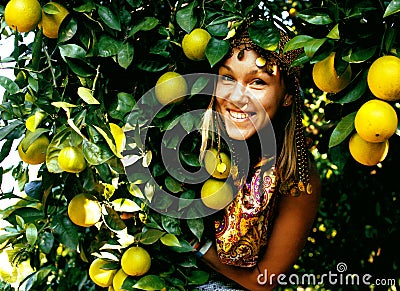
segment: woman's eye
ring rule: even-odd
[[[231,76],[227,75],[222,75],[221,78],[222,81],[229,82],[233,82],[234,80]]]
[[[252,84],[255,85],[266,85],[266,82],[264,80],[260,79],[257,79],[253,80]]]

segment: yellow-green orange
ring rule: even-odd
[[[203,185],[201,191],[201,198],[203,203],[209,208],[218,210],[223,208],[227,206],[231,202],[233,198],[233,190],[230,184],[224,181],[214,179],[210,178]]]
[[[42,18],[38,25],[39,27],[43,29],[43,34],[49,38],[58,38],[59,28],[62,22],[69,13],[69,11],[62,5],[58,3],[54,2],[50,2],[45,5],[52,7],[50,6],[53,6],[57,8],[52,10],[58,10],[58,12],[54,14],[50,14],[46,13],[43,9],[42,14]]]
[[[206,151],[204,158],[204,164],[207,171],[207,172],[215,178],[222,179],[226,179],[229,175],[231,166],[231,162],[229,157],[226,153],[222,152],[218,152],[218,150],[214,148],[211,149]]]
[[[179,73],[175,72],[166,72],[159,78],[156,84],[155,90],[155,94],[158,101],[163,105],[180,102],[184,99],[187,93],[188,89],[187,83],[185,79]]]
[[[100,258],[96,258],[91,264],[89,268],[89,276],[93,282],[97,285],[101,287],[108,287],[112,285],[114,276],[117,271],[118,270],[112,269],[106,269],[106,266],[109,262],[105,260]]]
[[[114,289],[114,290],[119,291],[127,291],[126,289],[122,289],[121,286],[122,286],[124,281],[128,276],[123,270],[124,269],[119,269],[121,270],[118,270],[113,279],[113,283],[112,285]]]
[[[374,95],[379,98],[388,101],[395,101],[400,100],[400,58],[393,56],[383,56],[375,60],[370,67],[368,72],[367,79],[368,84],[369,88]]]
[[[368,142],[361,138],[358,133],[354,133],[351,137],[349,141],[349,147],[350,153],[355,160],[360,163],[367,166],[373,166],[384,160],[388,152],[389,146],[389,141],[387,140],[383,142],[375,143]]]
[[[70,146],[66,146],[68,147],[65,147],[59,152],[58,161],[60,168],[64,171],[74,173],[78,173],[82,171],[86,168],[86,162],[83,154],[81,149],[77,147]]]
[[[37,0],[12,0],[7,3],[4,12],[4,17],[7,24],[9,26],[14,30],[18,30],[20,32],[28,32],[34,29],[37,25],[41,19],[42,11],[40,4]]]
[[[138,246],[134,246],[127,249],[122,256],[121,261],[121,266],[123,270],[127,275],[134,276],[139,276],[143,275],[148,272],[151,266],[151,258],[148,252],[143,248]]]
[[[205,54],[206,48],[208,43],[212,36],[205,30],[200,28],[196,28],[190,33],[185,35],[183,39],[182,44],[183,51],[187,58],[191,60],[198,61],[205,59]]]
[[[398,120],[396,112],[392,106],[388,103],[384,101],[377,99],[372,100],[368,101],[361,106],[357,112],[354,123],[357,133],[365,140],[371,142],[382,142],[386,140],[392,136],[395,132],[398,124]]]
[[[347,87],[351,80],[352,74],[351,66],[349,64],[346,69],[342,75],[338,76],[334,66],[335,54],[337,53],[332,52],[328,57],[318,63],[314,64],[312,72],[313,79],[316,86],[321,90],[330,93],[336,93],[342,90]]]
[[[89,227],[93,225],[99,221],[101,217],[101,207],[96,197],[90,194],[86,193],[82,193],[77,195],[72,198],[68,205],[68,215],[72,222],[77,225],[84,227]]]
[[[21,159],[23,161],[28,164],[35,165],[43,163],[46,159],[46,152],[49,144],[49,140],[46,135],[42,135],[34,141],[33,142],[27,149],[24,153],[22,146],[24,139],[21,142],[18,147],[18,152]]]

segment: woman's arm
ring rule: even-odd
[[[257,268],[243,268],[226,265],[220,262],[215,247],[211,248],[202,258],[205,263],[213,269],[241,285],[247,289],[252,291],[263,290],[273,290],[277,283],[277,276],[288,271],[298,258],[304,246],[318,209],[321,189],[319,175],[316,170],[315,165],[311,170],[311,182],[313,189],[312,195],[303,194],[298,197],[285,196],[280,199],[276,218],[274,222],[270,239],[265,253]],[[259,282],[267,282],[263,286]],[[272,275],[273,282],[269,282]]]

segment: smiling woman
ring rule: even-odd
[[[214,290],[272,290],[277,282],[268,282],[268,285],[261,285],[257,278],[266,270],[276,275],[287,272],[300,254],[317,211],[320,193],[320,181],[313,162],[307,152],[302,123],[301,98],[298,78],[299,68],[291,67],[291,63],[303,52],[299,50],[283,53],[283,46],[289,39],[286,33],[280,31],[279,52],[265,50],[253,43],[247,32],[247,24],[243,24],[242,31],[232,40],[230,53],[219,65],[215,94],[204,117],[203,124],[203,141],[202,150],[217,148],[217,152],[228,146],[232,157],[231,176],[226,182],[233,184],[236,196],[231,203],[216,215],[214,222],[214,244],[206,243],[207,248],[199,246],[203,262],[215,272],[210,283],[198,288],[203,291]]]

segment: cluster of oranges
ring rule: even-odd
[[[353,158],[358,162],[364,165],[373,166],[384,160],[388,152],[389,146],[389,138],[396,132],[398,124],[398,119],[396,111],[390,102],[395,102],[400,100],[400,85],[399,81],[400,71],[400,58],[394,56],[386,55],[376,59],[369,68],[367,76],[367,80],[368,86],[374,98],[362,104],[355,115],[354,124],[356,132],[351,135],[349,142],[349,151]],[[349,65],[341,76],[337,75],[334,66],[335,53],[333,53],[322,61],[315,64],[313,68],[313,80],[317,87],[323,91],[331,93],[336,93],[347,87],[351,80],[352,76],[351,66]]]
[[[45,11],[37,0],[10,0],[6,5],[4,13],[6,23],[14,30],[21,32],[27,32],[31,31],[37,27],[43,29],[43,34],[49,38],[58,38],[59,28],[62,22],[69,13],[69,12],[65,7],[58,3],[54,2],[50,2],[46,4],[49,9]]]

